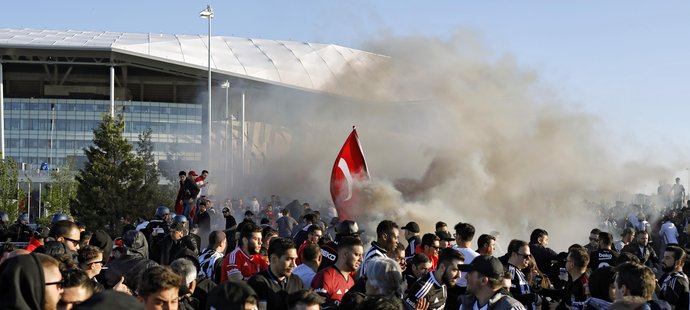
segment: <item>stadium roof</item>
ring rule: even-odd
[[[338,93],[339,88],[334,86],[340,83],[354,82],[366,84],[365,80],[377,63],[385,61],[388,57],[372,53],[331,44],[323,44],[289,41],[216,36],[211,36],[211,66],[213,72],[318,92]],[[109,51],[126,54],[203,70],[207,70],[207,49],[208,37],[204,35],[186,35],[112,32],[95,32],[91,31],[23,29],[0,28],[0,48],[56,49]],[[345,72],[349,73],[347,77],[341,76]]]

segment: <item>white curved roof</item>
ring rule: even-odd
[[[385,56],[331,44],[320,44],[301,42],[216,36],[211,36],[211,63],[212,71],[270,83],[320,92],[337,92],[338,87],[332,86],[355,78],[361,83],[377,63],[387,60]],[[0,47],[39,48],[60,48],[113,51],[206,70],[208,37],[204,35],[184,35],[137,33],[44,30],[0,28]],[[344,72],[350,72],[348,78],[338,78]]]

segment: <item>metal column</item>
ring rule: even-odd
[[[115,114],[115,71],[114,66],[110,66],[110,116],[114,118]]]
[[[246,134],[246,130],[245,107],[245,93],[243,89],[242,94],[241,119],[241,172],[241,176],[244,177],[245,175],[245,164],[246,166],[245,159]]]

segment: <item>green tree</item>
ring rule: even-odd
[[[6,157],[6,160],[0,160],[0,211],[3,211],[7,213],[12,222],[19,214],[19,205],[20,201],[18,197],[24,197],[24,193],[18,188],[18,169],[14,160],[10,157]]]
[[[105,114],[98,128],[94,129],[93,146],[84,149],[87,159],[84,169],[79,170],[76,176],[77,184],[77,196],[74,201],[72,210],[75,217],[95,228],[108,228],[112,232],[116,232],[121,223],[121,219],[132,221],[146,213],[142,201],[153,198],[140,195],[145,179],[144,162],[133,151],[133,146],[123,137],[124,125],[124,120],[122,116],[115,118]]]
[[[68,215],[71,215],[71,204],[75,199],[77,195],[77,182],[74,175],[74,164],[69,160],[64,167],[51,171],[51,183],[47,185],[48,186],[44,200],[46,209],[48,214],[61,213]]]
[[[141,201],[144,209],[147,213],[143,217],[150,217],[153,213],[156,207],[163,205],[170,206],[173,202],[173,197],[174,193],[170,191],[170,186],[159,185],[160,173],[153,151],[154,147],[151,139],[152,135],[152,131],[150,128],[139,135],[137,145],[137,156],[143,161],[144,169],[144,178],[142,187],[140,193],[140,197],[150,197],[150,199],[145,199]]]

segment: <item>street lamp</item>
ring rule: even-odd
[[[227,146],[228,132],[228,122],[230,121],[229,116],[229,104],[228,95],[230,84],[227,79],[221,86],[225,91],[226,96],[225,101],[225,132],[224,130],[225,136],[225,141],[226,141],[225,145]],[[225,158],[225,166],[226,186],[232,188],[232,181],[233,179],[232,172],[228,171],[228,161],[226,156]],[[232,141],[233,143],[232,136],[232,129],[231,127],[230,138],[230,148],[233,148]],[[231,161],[234,155],[234,154],[231,149],[230,153]],[[227,179],[229,173],[230,175],[230,183]],[[227,148],[223,151],[227,151]]]
[[[207,5],[206,9],[199,13],[200,17],[208,20],[208,82],[208,96],[207,115],[207,119],[206,130],[207,136],[206,140],[207,148],[206,152],[207,152],[206,160],[208,164],[210,164],[211,146],[211,122],[212,118],[211,105],[212,101],[211,76],[211,21],[214,17],[214,13],[210,5]]]

